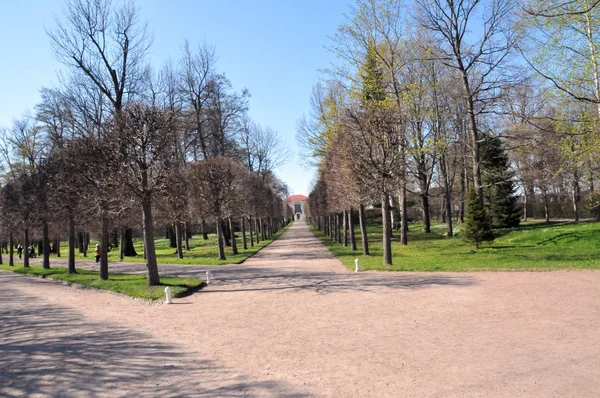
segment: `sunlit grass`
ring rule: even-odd
[[[3,263],[0,269],[18,273],[39,276],[100,289],[124,294],[131,297],[146,299],[151,300],[163,299],[165,296],[164,290],[166,286],[170,286],[173,297],[180,297],[188,295],[201,288],[203,281],[197,278],[163,277],[160,278],[161,285],[148,287],[146,274],[123,274],[109,273],[109,279],[105,281],[100,279],[97,271],[78,269],[76,274],[68,274],[68,270],[63,267],[57,267],[49,269],[43,269],[41,266],[33,264],[28,268],[17,265],[11,267]]]
[[[358,251],[354,252],[348,247],[335,243],[321,232],[313,230],[328,248],[335,255],[350,269],[354,269],[354,260],[358,257],[362,269],[400,271],[467,271],[576,269],[581,268],[600,269],[600,222],[586,222],[576,223],[568,222],[544,223],[539,222],[525,224],[518,228],[496,231],[497,238],[490,244],[483,244],[478,251],[473,245],[460,240],[460,229],[456,227],[457,237],[449,238],[443,235],[445,225],[434,225],[431,234],[426,234],[421,231],[423,225],[415,224],[410,227],[408,246],[402,247],[398,240],[400,231],[394,231],[395,237],[392,244],[393,265],[387,267],[381,263],[383,258],[381,227],[368,227],[368,233],[371,256],[362,256],[360,237],[360,229],[356,229]]]

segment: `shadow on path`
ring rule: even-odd
[[[113,324],[104,324],[90,321],[77,311],[57,304],[50,304],[6,285],[6,275],[0,275],[4,287],[0,291],[0,356],[0,397],[29,396],[33,394],[45,396],[101,396],[172,397],[176,396],[221,397],[265,395],[278,397],[284,388],[279,382],[255,380],[190,353],[184,352],[178,347],[151,339],[149,335]],[[296,397],[304,396],[299,394],[288,395]],[[30,283],[44,283],[42,280]]]

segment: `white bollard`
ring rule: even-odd
[[[359,258],[355,259],[355,273],[358,273],[360,269],[359,268],[359,259],[357,259]]]
[[[170,287],[168,285],[165,289],[166,299],[166,303],[168,304],[172,304],[171,291]]]
[[[210,271],[206,271],[206,282],[207,284],[211,284],[211,273]]]

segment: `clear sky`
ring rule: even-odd
[[[154,43],[151,49],[151,63],[158,69],[167,58],[177,60],[181,53],[180,48],[185,38],[193,46],[204,41],[215,47],[219,59],[218,68],[228,76],[236,89],[248,88],[252,96],[250,102],[250,116],[259,123],[275,128],[294,155],[276,173],[290,186],[290,194],[308,194],[313,172],[303,171],[298,155],[299,149],[295,141],[296,121],[304,113],[308,113],[311,89],[320,77],[318,69],[328,67],[335,58],[324,47],[347,11],[351,0],[138,0],[137,4],[153,32]],[[10,127],[13,120],[32,108],[39,100],[39,89],[44,86],[53,86],[57,83],[56,72],[63,67],[54,60],[44,28],[54,26],[54,15],[61,15],[63,0],[12,1],[0,0],[0,127]]]

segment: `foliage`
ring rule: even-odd
[[[484,201],[489,219],[491,223],[491,228],[513,228],[519,225],[521,217],[521,213],[515,193],[514,174],[510,169],[509,160],[498,137],[488,137],[482,147],[482,180],[484,184]]]
[[[494,236],[491,230],[489,219],[483,204],[480,202],[474,189],[470,188],[467,196],[466,203],[467,211],[465,221],[462,227],[462,236],[465,241],[475,243],[476,247],[479,248],[480,243],[484,241],[492,241]]]

